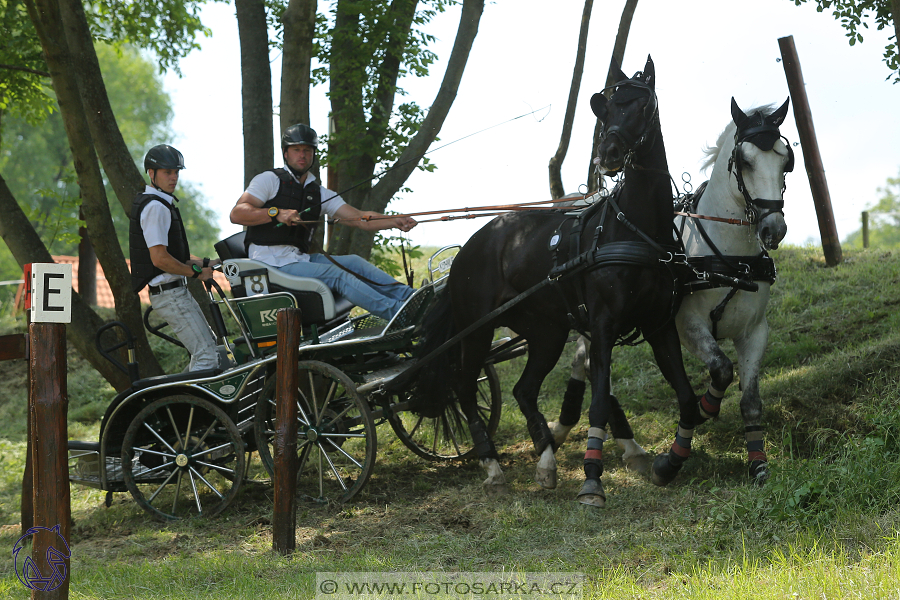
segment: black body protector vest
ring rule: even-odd
[[[190,252],[182,220],[178,208],[153,194],[139,194],[132,203],[129,237],[131,274],[133,291],[137,293],[147,285],[156,276],[165,272],[154,266],[143,233],[140,222],[140,216],[145,207],[152,201],[158,201],[169,209],[172,217],[168,235],[167,251],[174,258],[184,263],[190,258]]]
[[[263,208],[295,209],[303,221],[318,221],[321,213],[321,190],[319,185],[314,181],[304,186],[300,184],[284,169],[271,170],[279,177],[280,185],[276,196],[264,204]],[[316,230],[317,223],[304,223],[297,226],[280,226],[275,220],[269,223],[247,227],[245,239],[245,248],[249,249],[250,243],[264,246],[281,245],[296,246],[302,253],[309,253],[312,240]]]

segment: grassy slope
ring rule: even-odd
[[[229,510],[216,520],[159,525],[145,516],[129,497],[120,494],[108,510],[100,492],[73,487],[73,598],[289,598],[314,596],[315,571],[458,570],[582,571],[591,577],[585,597],[695,598],[894,597],[900,587],[897,497],[900,493],[900,410],[898,317],[900,257],[876,251],[848,252],[844,264],[829,270],[816,249],[784,248],[774,255],[780,271],[770,307],[771,334],[762,383],[773,477],[762,490],[745,484],[744,448],[736,385],[727,393],[721,418],[698,429],[692,457],[674,483],[662,489],[622,469],[618,450],[607,445],[607,509],[590,511],[572,502],[581,483],[586,421],[560,451],[560,485],[556,491],[542,491],[533,481],[534,460],[521,417],[510,392],[522,362],[503,364],[505,410],[497,440],[512,493],[499,499],[485,497],[479,485],[484,476],[477,464],[429,464],[410,454],[385,426],[379,429],[379,464],[358,500],[345,507],[300,506],[296,554],[285,558],[271,554],[271,489],[263,484],[247,485]],[[629,414],[639,442],[652,452],[664,451],[670,443],[677,416],[673,395],[663,382],[645,346],[615,351],[614,387]],[[18,535],[18,499],[24,440],[24,375],[20,366],[0,362],[0,375],[8,390],[0,404],[0,547],[11,548]],[[111,391],[70,354],[70,437],[91,440]],[[542,401],[547,416],[555,418],[568,374],[569,349],[545,384]],[[16,580],[9,560],[0,565],[0,596],[28,597]],[[698,391],[706,387],[703,365],[690,357],[685,363]]]

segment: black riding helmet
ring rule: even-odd
[[[282,137],[282,151],[284,152],[289,146],[296,145],[308,145],[317,148],[318,139],[317,134],[312,128],[303,123],[290,126],[284,130]]]
[[[176,169],[180,170],[185,168],[183,156],[178,150],[169,145],[161,144],[150,149],[147,153],[144,160],[144,171],[160,169]]]

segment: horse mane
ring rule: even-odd
[[[736,126],[732,119],[727,125],[718,137],[716,143],[712,146],[704,146],[703,151],[706,156],[701,166],[701,171],[706,172],[714,166],[726,142],[734,137]],[[771,115],[778,107],[775,103],[771,104],[753,107],[745,111],[748,116],[758,111],[763,113],[766,116]]]

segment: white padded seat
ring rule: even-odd
[[[317,279],[290,275],[262,262],[246,258],[235,258],[223,261],[223,272],[231,285],[236,296],[251,296],[280,291],[287,291],[293,294],[297,299],[304,323],[322,323],[330,321],[336,317],[346,313],[354,305],[340,296],[336,297],[323,282]]]

